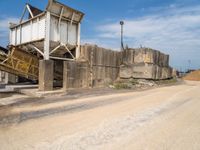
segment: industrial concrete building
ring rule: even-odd
[[[171,69],[169,66],[169,56],[151,49],[128,49],[120,52],[106,49],[93,45],[80,45],[80,34],[81,24],[84,14],[77,10],[71,8],[54,0],[49,0],[45,11],[40,10],[27,3],[21,18],[18,24],[12,23],[10,25],[10,42],[8,47],[8,51],[0,55],[0,70],[32,80],[39,81],[39,90],[44,91],[53,90],[54,82],[58,81],[62,82],[63,88],[65,90],[76,88],[101,87],[113,82],[118,78],[136,78],[153,79],[155,80],[171,78]],[[24,19],[26,12],[28,12],[28,18]]]
[[[49,2],[45,11],[42,11],[34,7],[29,4],[26,4],[25,9],[19,24],[12,23],[10,26],[10,41],[9,45],[19,47],[23,50],[30,52],[31,51],[36,51],[42,56],[44,60],[49,60],[50,58],[55,59],[60,59],[67,60],[64,54],[68,52],[71,56],[69,58],[74,59],[79,56],[80,38],[80,24],[84,14],[67,6],[53,0],[49,0]],[[23,21],[24,15],[27,9],[30,17],[27,20]]]
[[[21,67],[8,64],[8,59],[3,61],[3,65],[2,69],[7,71],[12,70],[17,70],[19,75],[27,74],[26,76],[37,80],[39,70],[39,86],[41,90],[52,90],[53,84],[53,60],[60,60],[64,61],[69,60],[75,60],[79,57],[80,49],[80,29],[81,21],[84,15],[83,13],[53,0],[49,0],[45,11],[42,11],[34,7],[29,4],[26,4],[24,11],[20,20],[18,24],[12,23],[10,25],[10,37],[9,50],[13,52],[9,54],[11,62],[16,61],[14,58],[17,55],[23,55],[28,56],[25,58],[19,58],[17,61],[21,64],[26,64],[23,66],[31,66],[32,69],[25,67]],[[24,20],[24,16],[27,11],[29,17]],[[40,60],[39,67],[38,69],[38,64],[37,59]],[[28,58],[34,61],[25,60]],[[11,73],[15,73],[14,71],[10,71]],[[23,62],[20,61],[23,60]]]

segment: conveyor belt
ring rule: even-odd
[[[13,47],[11,46],[8,51],[8,55],[5,51],[5,47],[4,50],[0,48],[0,70],[3,71],[13,74],[17,76],[23,77],[34,81],[38,80],[39,70],[39,58],[36,56],[32,54],[20,49],[16,47]],[[54,79],[60,81],[62,80],[62,70],[57,70],[56,68],[58,67],[55,67],[54,74]],[[57,65],[58,62],[55,61],[54,65]]]
[[[8,54],[1,50],[0,55],[0,70],[13,74],[19,76],[32,80],[38,80],[39,61],[38,57],[22,50],[18,48],[14,47],[10,47]]]

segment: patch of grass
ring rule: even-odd
[[[162,80],[154,81],[159,85],[168,84],[172,84],[177,82],[177,78],[174,78],[170,79]]]
[[[131,86],[129,84],[125,83],[122,83],[118,82],[120,83],[115,83],[114,86],[115,89],[131,89]]]
[[[133,78],[128,81],[133,85],[137,85],[138,84],[138,80]]]

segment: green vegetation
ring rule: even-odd
[[[133,88],[129,85],[131,84],[126,83],[122,83],[118,82],[120,83],[114,83],[114,88],[117,89],[130,89]]]
[[[118,90],[121,89],[127,89],[140,88],[149,87],[161,85],[168,85],[177,83],[177,78],[168,79],[164,80],[151,80],[137,79],[131,78],[133,79],[129,79],[119,80],[117,81],[112,84],[110,84],[110,87]]]
[[[177,78],[171,78],[173,79],[160,80],[154,82],[159,85],[168,84],[173,84],[177,82]]]

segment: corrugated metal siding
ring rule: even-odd
[[[59,41],[58,30],[58,19],[54,18],[56,17],[51,17],[50,30],[50,40],[55,41]]]
[[[67,44],[68,40],[68,35],[67,37],[68,33],[68,25],[66,21],[62,21],[61,24],[61,43]]]
[[[15,42],[16,37],[15,30],[15,29],[11,31],[11,43]]]
[[[69,44],[74,45],[76,45],[77,41],[77,25],[73,24],[71,25],[69,25],[68,32],[68,37],[69,39],[68,40]]]
[[[45,38],[45,23],[46,25],[45,18],[45,14],[44,16],[36,18],[35,19],[22,24],[16,27],[11,29],[10,39],[11,39],[10,43],[11,45],[15,45],[24,44],[25,43],[43,39]],[[66,20],[62,20],[61,22],[60,33],[59,32],[59,17],[51,16],[50,31],[50,41],[57,42],[59,42],[63,44],[68,44],[76,46],[77,44],[78,34],[77,36],[78,30],[78,24],[72,23]]]
[[[17,26],[17,27],[11,29],[11,38],[10,44],[13,45],[17,45],[22,44],[33,41],[38,40],[45,38],[45,16],[43,16],[38,19],[37,18],[35,19],[22,24],[21,26]]]
[[[17,33],[16,37],[15,41],[16,40],[15,44],[18,44],[16,45],[20,44],[21,38],[20,39],[21,35],[21,31],[20,33],[21,30],[19,26],[17,29],[17,31],[16,35]],[[13,43],[13,45],[14,45],[14,44]]]
[[[32,26],[32,40],[37,40],[39,33],[39,26],[36,19],[35,21],[34,19]]]
[[[46,22],[45,21],[45,17],[43,18],[39,21],[39,31],[38,29],[39,33],[38,38],[40,39],[45,38],[45,26]]]
[[[24,24],[22,27],[22,31],[20,32],[22,32],[21,41],[22,43],[26,43],[31,41],[31,28],[30,23],[26,23],[28,24]]]
[[[67,44],[76,45],[77,43],[77,37],[78,39],[77,35],[78,25],[76,24],[71,24],[70,22],[63,20],[61,21],[60,34],[59,31],[59,18],[54,16],[51,16],[51,27],[50,36],[50,40],[56,42],[61,42],[63,44]]]

